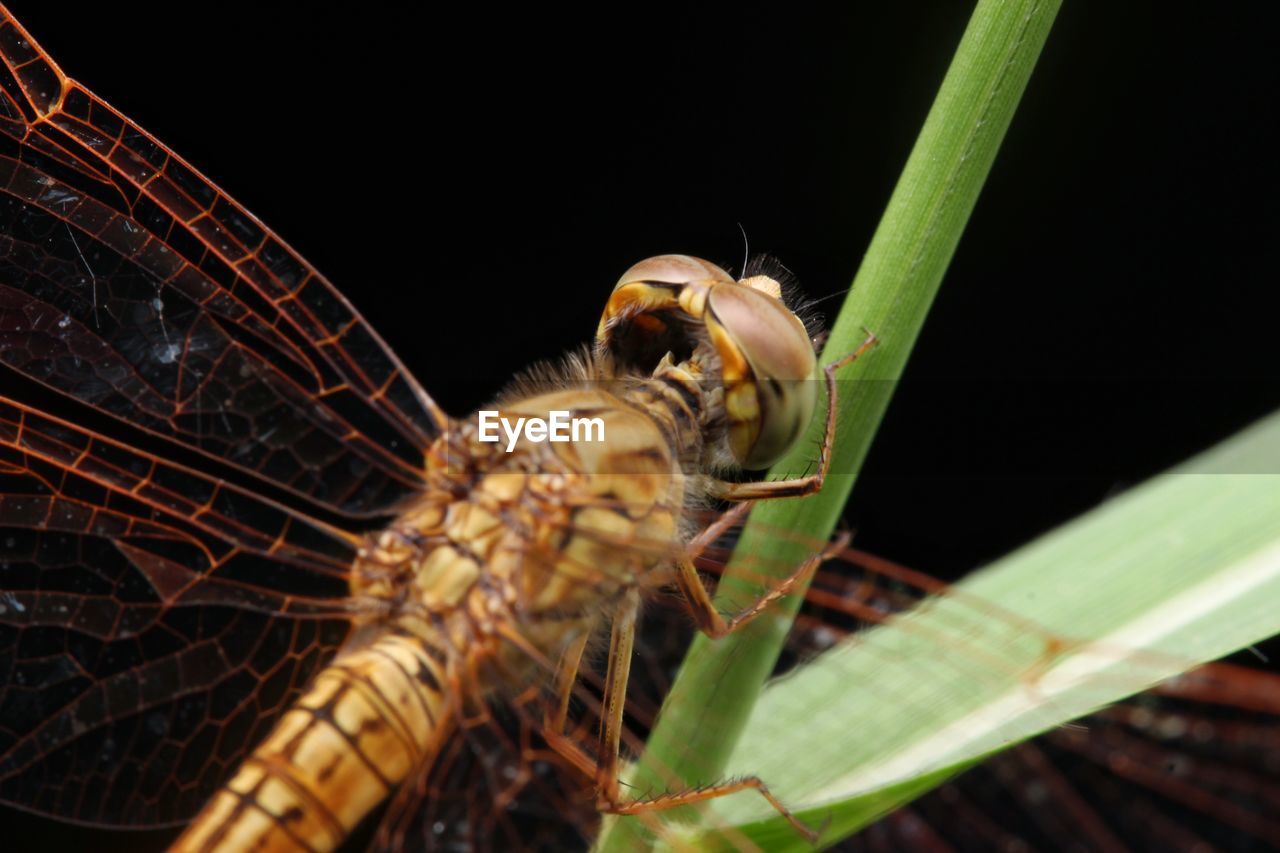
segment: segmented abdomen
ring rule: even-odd
[[[341,844],[361,820],[436,751],[452,725],[443,657],[429,641],[410,635],[390,634],[361,649],[344,653],[318,675],[310,689],[289,709],[266,739],[209,802],[171,849],[180,851],[240,851],[331,850]]]

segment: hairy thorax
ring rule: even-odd
[[[595,633],[609,605],[669,559],[680,543],[687,484],[683,466],[689,456],[692,412],[684,405],[654,405],[655,391],[640,384],[617,394],[591,387],[534,395],[502,406],[504,416],[545,418],[553,410],[603,421],[603,440],[553,443],[520,440],[510,453],[502,443],[480,442],[474,420],[459,422],[429,450],[427,466],[429,488],[391,526],[371,537],[355,572],[355,593],[371,605],[370,635],[391,626],[445,644],[447,654],[461,662],[487,656],[502,666],[530,667],[530,650],[551,664],[573,640]],[[517,635],[526,649],[513,655],[510,640]]]

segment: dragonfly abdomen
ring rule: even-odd
[[[281,719],[271,733],[207,805],[173,846],[178,851],[325,850],[339,846],[361,820],[435,751],[453,723],[449,712],[444,654],[425,637],[388,632],[366,647],[346,652],[318,675],[310,688]]]

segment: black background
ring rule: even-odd
[[[765,3],[693,10],[638,4],[620,14],[549,4],[431,13],[402,4],[117,3],[82,6],[37,0],[8,5],[64,69],[155,134],[278,231],[344,290],[448,410],[460,414],[492,395],[515,370],[589,339],[612,282],[633,261],[661,252],[686,252],[737,268],[745,228],[752,250],[776,254],[817,298],[847,288],[973,7],[961,2],[862,3],[838,11]],[[1063,9],[926,325],[847,513],[863,547],[948,577],[987,561],[1280,407],[1277,361],[1277,69],[1271,4],[1069,2]]]

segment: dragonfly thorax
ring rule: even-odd
[[[601,440],[556,442],[519,438],[509,452],[503,444],[481,441],[476,419],[458,422],[428,453],[428,490],[387,529],[371,537],[355,575],[359,595],[372,600],[382,622],[412,625],[437,637],[442,627],[456,650],[493,648],[493,642],[515,630],[550,658],[576,634],[594,629],[598,617],[626,591],[644,583],[656,568],[668,565],[684,541],[685,506],[703,502],[697,483],[709,421],[715,418],[718,394],[705,394],[697,364],[668,363],[647,380],[577,379],[569,388],[499,401],[496,407],[509,419],[545,417],[555,410],[600,420]]]

